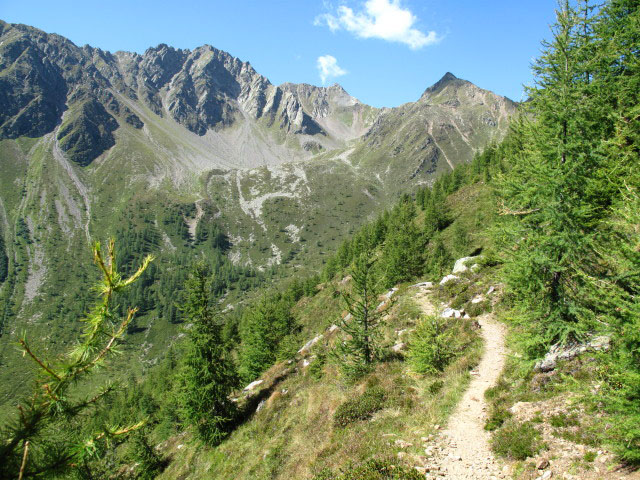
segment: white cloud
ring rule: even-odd
[[[435,31],[430,31],[426,34],[413,27],[418,18],[407,8],[403,8],[399,0],[367,0],[364,4],[364,9],[356,13],[352,8],[343,5],[338,8],[336,14],[324,14],[317,17],[313,25],[325,25],[333,32],[343,29],[352,33],[359,38],[379,38],[387,41],[403,43],[415,50],[438,42],[440,38]]]
[[[321,78],[322,84],[326,83],[327,79],[332,78],[338,77],[346,74],[348,72],[341,68],[338,64],[336,58],[330,55],[324,55],[317,58],[317,67]]]

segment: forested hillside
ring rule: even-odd
[[[14,355],[14,345],[24,328],[54,356],[72,345],[82,328],[78,321],[93,301],[87,286],[92,274],[89,243],[116,237],[124,274],[147,253],[158,257],[124,299],[141,308],[122,347],[129,352],[125,366],[138,372],[157,361],[180,334],[176,303],[191,264],[201,256],[215,275],[215,295],[228,309],[246,301],[259,284],[287,283],[288,276],[308,276],[317,271],[347,235],[397,201],[400,195],[428,183],[457,164],[470,161],[476,151],[505,136],[516,103],[448,74],[418,100],[397,108],[379,109],[361,103],[338,85],[327,87],[287,83],[275,86],[246,62],[208,45],[187,51],[162,44],[141,54],[75,46],[69,39],[28,26],[0,22],[0,196],[0,364],[3,368],[0,389],[0,405],[15,402],[16,397],[28,391],[29,373]]]
[[[500,478],[536,478],[553,474],[567,478],[633,478],[640,463],[640,312],[640,3],[632,0],[609,0],[599,6],[583,0],[560,2],[551,35],[534,64],[535,80],[507,135],[427,185],[406,192],[394,205],[356,230],[335,249],[320,270],[302,268],[274,286],[268,273],[234,265],[228,259],[229,239],[206,204],[203,211],[212,221],[198,223],[192,236],[180,220],[196,214],[167,206],[163,211],[168,241],[156,228],[156,218],[137,211],[130,219],[135,228],[117,231],[115,247],[105,255],[95,246],[94,259],[103,278],[100,302],[85,320],[85,332],[63,358],[51,358],[21,341],[25,356],[40,372],[34,392],[21,403],[2,432],[0,477],[23,478],[203,478],[414,479],[444,475],[430,459],[438,436],[476,371],[483,349],[478,323],[488,318],[505,324],[510,352],[498,384],[486,391],[487,424]],[[158,310],[181,327],[177,342],[125,381],[100,391],[97,369],[131,333],[135,307]],[[359,156],[368,146],[378,152],[365,160],[375,166],[401,138],[376,124],[355,151]],[[232,288],[260,287],[257,294],[232,308],[221,308],[219,298]],[[154,246],[167,241],[174,246],[172,255],[144,259]],[[0,243],[0,281],[12,281],[3,258],[4,244]],[[438,98],[437,85],[420,100]],[[386,117],[390,131],[402,115]],[[401,147],[392,161],[402,163]],[[31,238],[26,224],[24,246]],[[111,366],[127,362],[126,354]]]

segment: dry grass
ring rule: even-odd
[[[480,346],[478,341],[439,375],[416,375],[400,357],[379,364],[374,371],[354,384],[344,380],[329,353],[337,337],[335,333],[315,345],[307,358],[324,353],[327,359],[324,365],[313,373],[300,360],[289,366],[292,371],[269,395],[263,407],[233,433],[227,441],[215,449],[191,446],[179,449],[174,441],[166,451],[174,456],[172,463],[160,478],[275,479],[308,479],[325,469],[337,472],[351,465],[357,465],[371,458],[396,458],[399,451],[406,452],[402,461],[409,467],[420,465],[423,450],[421,438],[435,431],[435,425],[443,424],[456,405],[469,381],[469,370],[478,363]],[[309,338],[337,321],[342,310],[338,298],[333,298],[333,284],[313,298],[305,300],[295,308]],[[333,417],[339,406],[349,399],[356,397],[372,386],[385,391],[385,405],[367,420],[354,421],[345,427],[336,427]],[[412,329],[420,312],[412,300],[415,290],[405,287],[400,289],[386,322],[384,335],[389,343],[398,338],[398,331]],[[288,363],[284,362],[265,373],[266,386]],[[403,447],[395,443],[400,439],[412,445]],[[440,389],[431,388],[438,381],[443,382]]]

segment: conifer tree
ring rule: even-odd
[[[35,353],[24,335],[19,342],[25,355],[33,360],[37,366],[39,375],[33,394],[18,406],[18,415],[14,422],[3,431],[0,443],[0,478],[14,479],[43,478],[81,470],[90,476],[91,461],[101,456],[109,446],[141,427],[144,422],[139,422],[128,426],[104,425],[102,430],[87,437],[78,437],[75,429],[92,410],[100,407],[105,396],[115,388],[109,384],[100,391],[82,397],[78,391],[78,383],[86,380],[112,355],[117,351],[117,346],[138,310],[129,308],[124,318],[118,318],[114,312],[114,300],[126,291],[143,273],[153,258],[147,255],[140,267],[128,278],[122,278],[116,266],[115,242],[111,240],[108,245],[107,256],[103,255],[101,245],[97,243],[93,246],[94,261],[102,273],[102,281],[95,287],[102,299],[83,320],[85,326],[81,341],[59,361],[49,362]]]
[[[598,297],[597,271],[600,267],[597,253],[593,247],[600,223],[606,214],[606,189],[599,178],[604,164],[594,148],[594,131],[600,128],[594,120],[590,67],[586,52],[588,46],[583,33],[586,21],[565,1],[557,12],[557,21],[552,30],[553,41],[543,44],[545,50],[535,64],[536,86],[529,91],[528,114],[516,124],[515,131],[523,147],[511,158],[511,168],[501,179],[497,193],[500,200],[500,212],[504,219],[498,240],[506,243],[506,280],[511,290],[522,300],[520,304],[526,323],[536,325],[537,335],[532,340],[532,354],[539,355],[544,345],[577,337],[590,328],[595,320],[594,299]]]
[[[453,258],[445,246],[440,234],[433,239],[433,245],[429,254],[427,265],[427,274],[438,279],[442,277],[445,273],[450,271],[453,262]]]
[[[640,461],[640,354],[640,225],[640,174],[637,169],[640,155],[640,38],[640,2],[633,0],[610,0],[604,7],[596,27],[597,47],[594,57],[595,73],[594,83],[599,94],[605,98],[611,109],[612,134],[601,137],[600,151],[608,163],[607,174],[602,180],[609,183],[612,200],[612,214],[598,241],[598,250],[605,259],[608,273],[603,282],[608,288],[605,298],[615,316],[615,345],[612,366],[604,394],[608,411],[616,415],[616,421],[611,433],[616,441],[616,450],[624,461],[638,465]]]
[[[252,381],[276,361],[280,341],[294,330],[295,323],[291,313],[292,301],[279,294],[269,296],[264,296],[254,305],[245,311],[241,320],[240,333],[242,347],[240,353],[240,372],[243,380]]]
[[[211,296],[211,281],[210,268],[205,264],[201,262],[195,264],[185,286],[186,299],[182,308],[186,323],[192,324],[188,330],[189,344],[180,379],[180,401],[184,417],[194,428],[199,439],[209,445],[217,445],[228,435],[236,414],[235,406],[229,396],[238,383],[235,366],[222,340],[221,331],[222,327],[220,318],[215,314]]]
[[[380,329],[382,314],[377,310],[378,300],[378,283],[375,276],[374,263],[370,252],[363,252],[355,261],[351,271],[352,281],[352,291],[343,295],[344,300],[349,314],[342,322],[341,327],[346,336],[342,343],[338,346],[337,353],[343,370],[347,376],[356,378],[370,370],[373,364],[380,356]]]
[[[397,283],[408,280],[422,273],[424,244],[423,237],[415,222],[415,204],[411,201],[405,201],[396,207],[391,214],[383,251],[385,284],[389,287]]]

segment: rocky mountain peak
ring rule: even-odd
[[[460,79],[450,72],[447,72],[444,76],[433,85],[427,88],[422,95],[421,99],[436,95],[442,92],[449,87],[453,87],[454,90],[462,86],[469,85],[473,85],[466,80]]]

